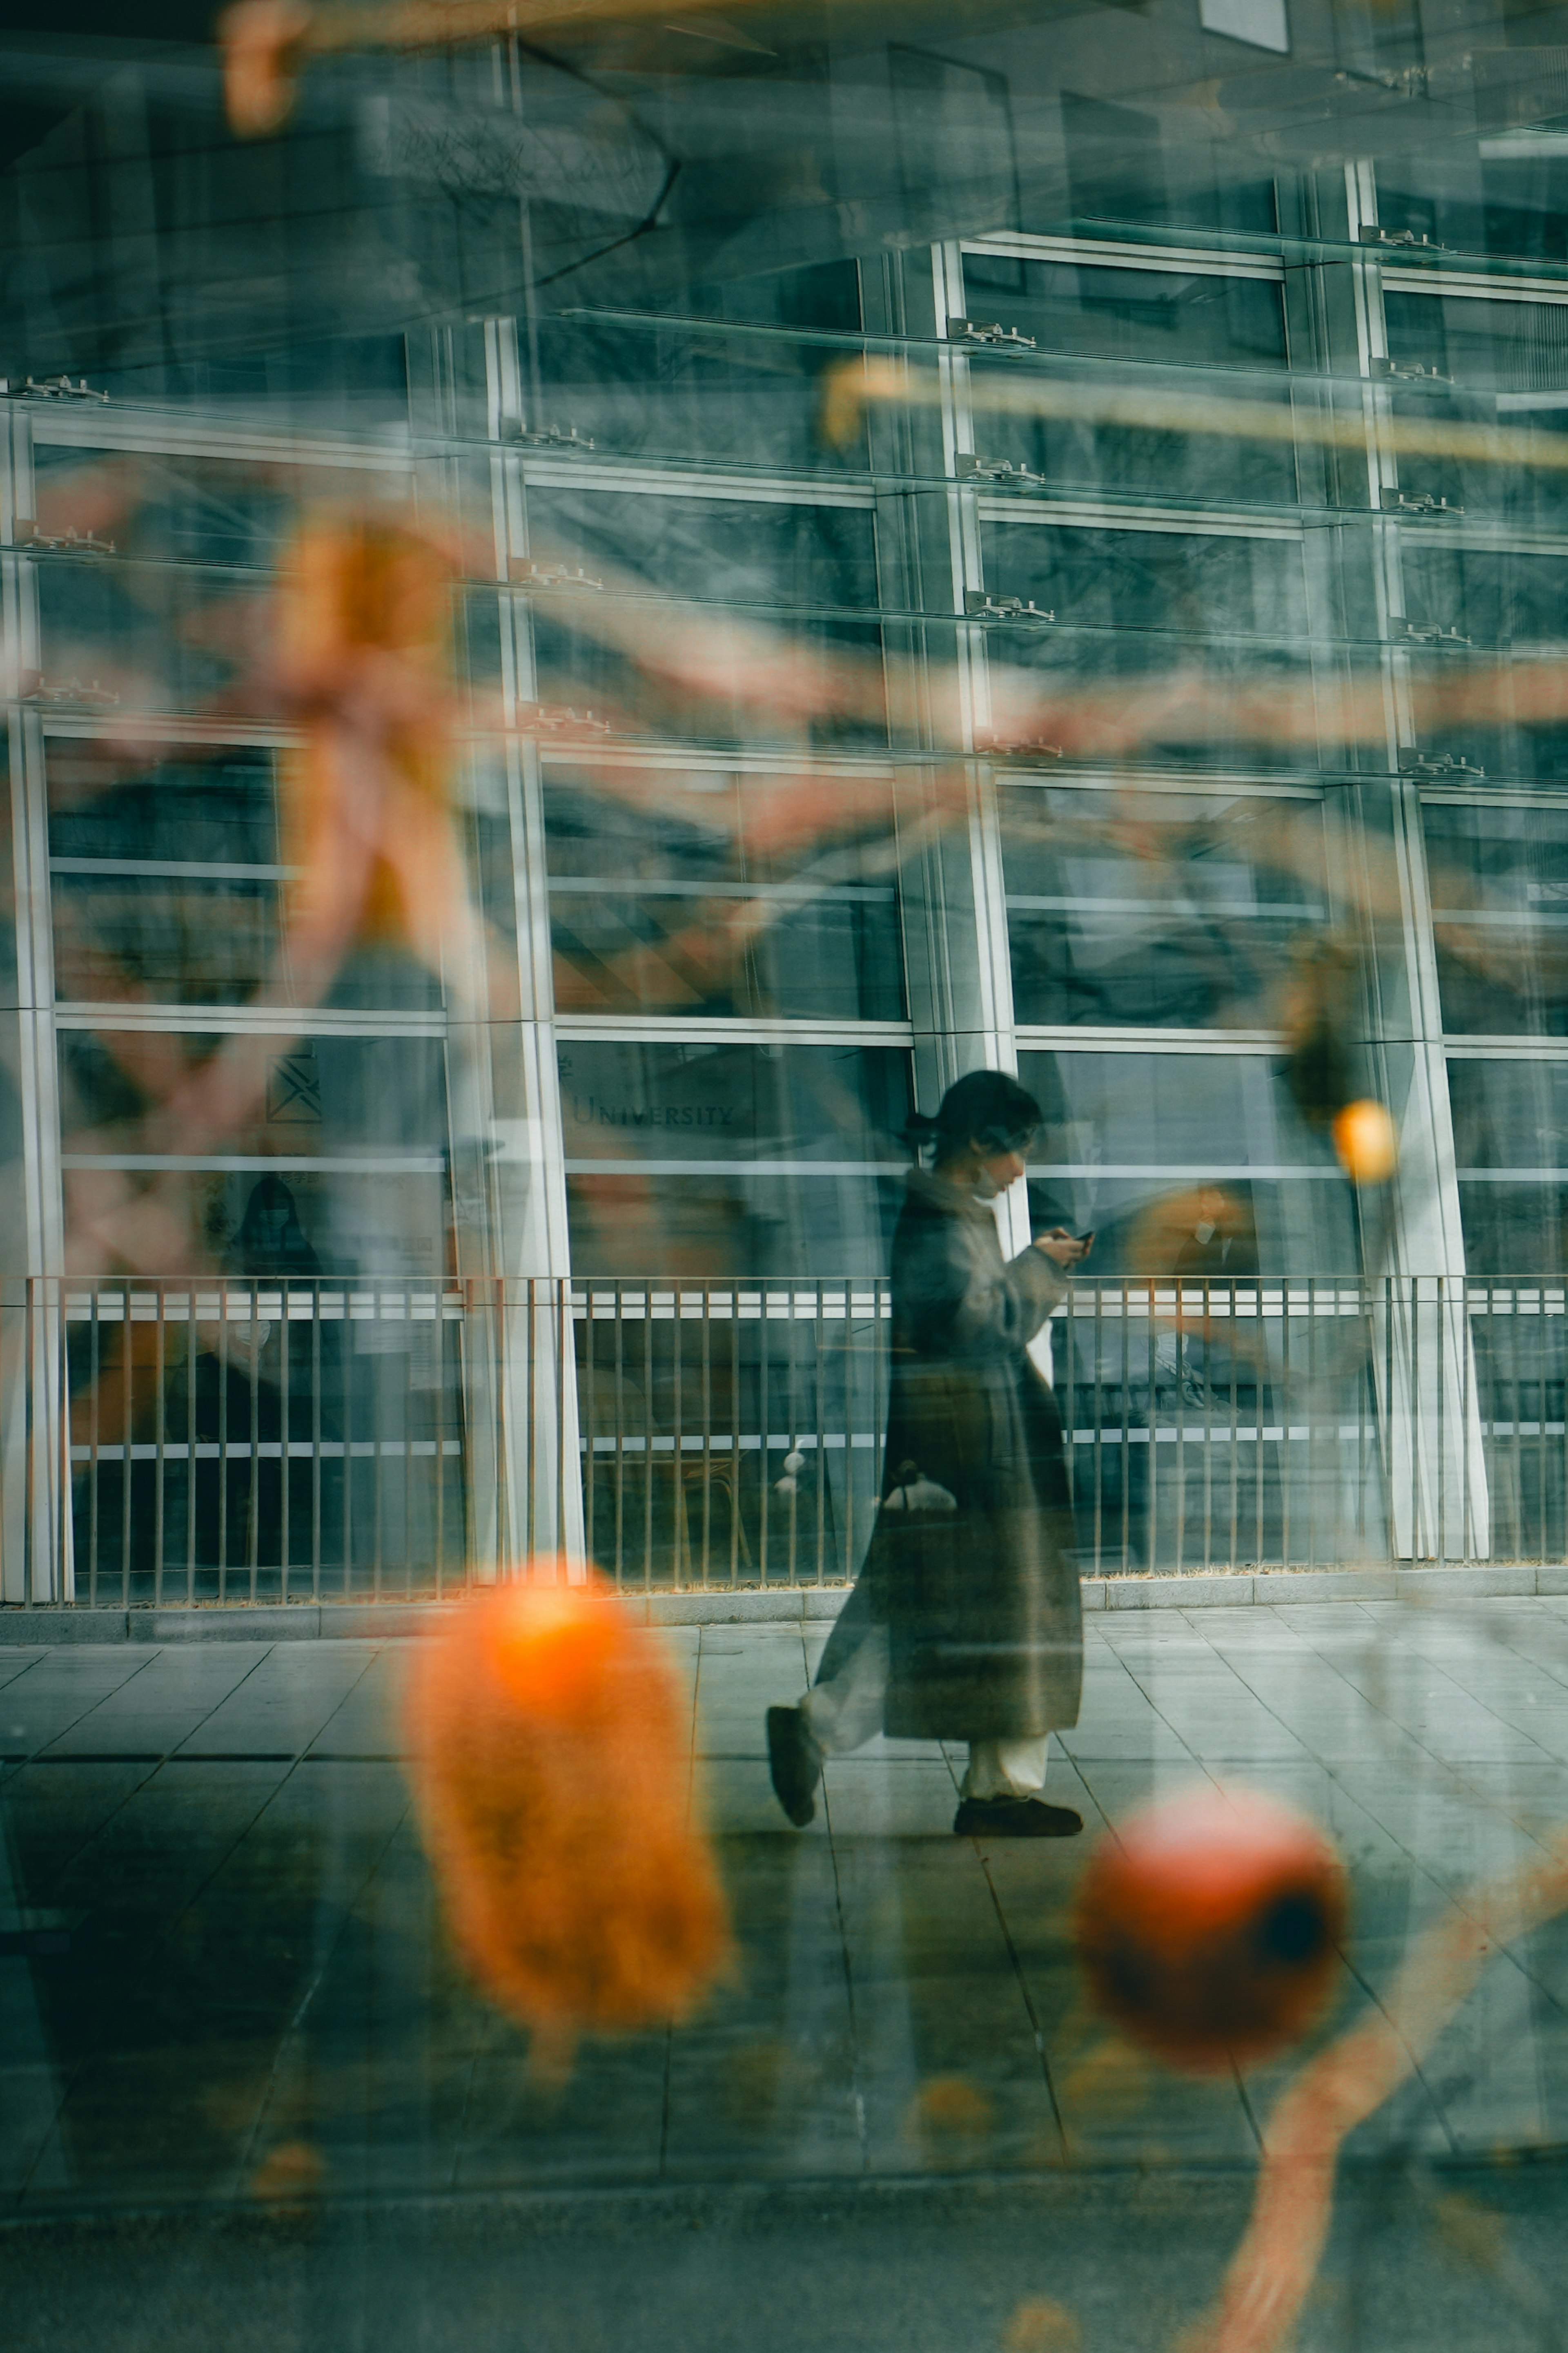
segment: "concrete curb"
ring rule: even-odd
[[[340,1639],[379,1641],[425,1633],[448,1620],[457,1604],[415,1601],[215,1605],[163,1608],[0,1607],[0,1647]],[[1568,1565],[1523,1565],[1407,1568],[1200,1573],[1084,1579],[1085,1611],[1392,1601],[1448,1602],[1568,1594]],[[627,1595],[632,1613],[642,1623],[668,1626],[831,1623],[851,1588],[826,1586]]]

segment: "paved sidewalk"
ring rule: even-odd
[[[565,2091],[547,2092],[527,2074],[524,2038],[473,1996],[444,1948],[396,1757],[395,1695],[405,1643],[348,1641],[5,1651],[0,1661],[0,2200],[12,2216],[89,2206],[235,2200],[299,2189],[367,2195],[868,2180],[1251,2165],[1279,2070],[1194,2085],[1143,2063],[1085,2008],[1066,1937],[1067,1905],[1089,1841],[979,1846],[951,1835],[959,1753],[883,1742],[830,1767],[819,1821],[804,1835],[787,1828],[768,1793],[762,1711],[798,1694],[826,1628],[796,1625],[669,1630],[687,1683],[743,1957],[734,1979],[687,2029],[587,2046]],[[1305,1804],[1331,1826],[1354,1875],[1355,1915],[1338,2019],[1385,1987],[1414,1930],[1438,1917],[1478,1875],[1529,1860],[1568,1813],[1568,1599],[1523,1599],[1443,1610],[1401,1601],[1108,1613],[1090,1621],[1083,1721],[1054,1760],[1048,1793],[1099,1824],[1194,1774],[1245,1779]],[[1485,2158],[1568,2145],[1568,1926],[1557,1923],[1492,1963],[1480,1990],[1420,2074],[1356,2137],[1352,2158]]]

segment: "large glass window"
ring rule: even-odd
[[[849,259],[781,271],[694,291],[690,309],[703,315],[662,321],[608,311],[548,319],[536,331],[530,353],[537,355],[538,375],[528,386],[541,415],[533,433],[576,434],[606,457],[827,471],[866,464],[864,436],[847,445],[825,439],[818,429],[822,374],[852,349],[861,322],[858,266]]]
[[[1288,1095],[1275,1057],[1149,1051],[1091,1052],[1021,1053],[1019,1075],[1042,1105],[1046,1122],[1028,1179],[1035,1231],[1058,1224],[1097,1235],[1088,1271],[1100,1276],[1296,1277],[1355,1271],[1359,1252],[1350,1191],[1325,1138],[1305,1125]]]
[[[734,1276],[873,1274],[881,1273],[909,1155],[900,1140],[912,1105],[910,1057],[894,1048],[744,1043],[641,1044],[574,1039],[561,1048],[560,1070],[574,1270],[584,1274],[707,1281]]]
[[[701,769],[635,770],[604,766],[590,782],[563,768],[547,771],[544,802],[557,1010],[889,1020],[905,1013],[890,782],[853,774],[832,777]]]
[[[1474,1275],[1537,1276],[1563,1268],[1568,1235],[1568,1062],[1449,1056],[1448,1079],[1468,1271]]]
[[[1553,1036],[1568,1032],[1568,807],[1517,802],[1429,803],[1423,811],[1444,1028],[1450,1033]]]
[[[1279,1017],[1278,996],[1294,943],[1325,918],[1321,812],[1315,804],[1252,797],[1114,794],[1014,786],[999,795],[1016,1019],[1021,1024],[1155,1027],[1259,1027]]]
[[[289,756],[259,746],[108,741],[56,736],[48,740],[49,847],[56,987],[62,1000],[211,1005],[296,1002],[301,979],[289,951],[284,912],[300,872],[281,862],[277,763]],[[347,939],[322,1001],[338,1007],[430,1008],[439,1003],[439,982],[391,937]]]
[[[1204,370],[1214,383],[1243,376],[1248,397],[1272,399],[1287,359],[1281,281],[1272,275],[1241,276],[1198,269],[1096,267],[1089,248],[1086,259],[1029,259],[1026,253],[969,252],[964,264],[966,296],[977,318],[1034,339],[1054,381],[1074,362],[1096,364],[1071,370],[1089,396],[1097,385],[1152,380],[1201,396],[1192,373]],[[1011,385],[1026,394],[1027,377],[1016,354],[990,357],[977,350],[969,362],[977,406],[974,447],[983,459],[1012,460],[1058,490],[1098,490],[1116,497],[1289,503],[1297,496],[1294,458],[1287,445],[1224,445],[1205,436],[985,413],[987,395]]]
[[[314,1265],[296,1272],[438,1277],[449,1264],[446,1041],[433,1037],[207,1035],[105,1029],[62,1030],[59,1042],[62,1150],[68,1201],[88,1221],[104,1218],[104,1239],[113,1246],[119,1219],[143,1194],[165,1221],[164,1247],[176,1264],[216,1264],[247,1273],[270,1181],[283,1181]],[[219,1145],[202,1112],[222,1079],[227,1109]]]
[[[1394,415],[1422,423],[1496,424],[1540,434],[1549,458],[1561,456],[1560,438],[1568,417],[1568,303],[1441,296],[1390,289],[1384,297],[1389,354],[1397,366],[1424,368],[1451,380],[1394,385]],[[1482,464],[1467,458],[1441,454],[1400,456],[1400,487],[1521,528],[1560,528],[1568,495],[1568,476],[1558,470]]]

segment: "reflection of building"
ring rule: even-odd
[[[60,1275],[94,1181],[149,1173],[148,1122],[170,1071],[239,1035],[268,1042],[273,1074],[244,1132],[191,1157],[191,1247],[227,1264],[258,1180],[281,1177],[323,1275],[376,1282],[872,1277],[880,1271],[907,1110],[976,1063],[1016,1067],[1047,1107],[1037,1205],[1101,1237],[1097,1271],[1119,1278],[1160,1199],[1212,1183],[1237,1204],[1262,1280],[1359,1276],[1364,1235],[1323,1138],[1302,1124],[1279,1077],[1280,1002],[1295,947],[1333,927],[1365,953],[1363,1081],[1400,1114],[1405,1167],[1372,1272],[1547,1276],[1559,1267],[1568,1145],[1563,728],[1416,721],[1411,668],[1553,638],[1568,557],[1560,477],[1396,451],[1401,420],[1522,421],[1565,400],[1564,160],[1529,146],[1531,51],[1489,50],[1477,124],[1382,149],[1405,33],[1350,34],[1293,4],[1298,51],[1320,42],[1362,93],[1353,129],[1317,120],[1299,167],[1272,114],[1278,44],[1203,32],[1153,3],[1166,45],[1133,107],[1100,97],[1126,47],[1124,12],[968,36],[945,56],[848,40],[826,74],[660,32],[611,108],[537,57],[491,50],[319,72],[298,125],[272,148],[232,147],[208,59],[141,55],[100,87],[33,42],[16,70],[39,104],[0,175],[10,255],[5,327],[5,483],[17,975],[6,1060],[23,1113],[5,1251],[16,1274]],[[307,1014],[289,1010],[275,766],[284,739],[248,621],[299,505],[358,505],[413,492],[471,525],[458,641],[475,699],[460,794],[466,848],[511,997],[487,1027],[395,945],[363,944]],[[1213,734],[1149,733],[1112,758],[986,754],[1006,692],[1104,688],[1201,664],[1215,682]],[[1094,401],[1116,385],[1295,406],[1297,442],[1107,423]],[[939,382],[935,406],[873,408],[847,443],[819,431],[825,372],[869,348]],[[1237,738],[1226,691],[1309,682],[1321,698],[1317,741]],[[1452,1336],[1447,1476],[1469,1480],[1477,1393],[1467,1338]],[[1333,693],[1353,672],[1384,683],[1385,735],[1344,742]],[[1562,1378],[1548,1348],[1512,1443],[1544,1447]],[[634,102],[639,72],[684,91],[657,140]],[[1031,419],[1019,387],[1079,385],[1086,414]],[[1325,406],[1364,421],[1364,447],[1326,448],[1310,427]],[[710,168],[717,105],[737,162]],[[100,1272],[184,1272],[114,1254]]]

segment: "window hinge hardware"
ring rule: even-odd
[[[116,552],[116,543],[101,539],[92,533],[79,533],[71,526],[59,535],[45,533],[32,518],[18,517],[14,524],[13,540],[15,545],[33,554],[47,553],[89,556],[113,555]]]
[[[999,322],[981,322],[960,317],[949,317],[947,329],[948,340],[984,347],[1020,351],[1034,351],[1037,347],[1037,339],[1013,328],[1005,327]]]
[[[0,377],[0,394],[17,398],[58,398],[86,400],[107,404],[110,397],[110,393],[90,387],[84,377],[73,382],[67,375],[41,380],[29,375],[20,384]]]
[[[1420,624],[1403,616],[1390,615],[1388,622],[1389,638],[1394,641],[1405,644],[1470,648],[1474,642],[1470,637],[1458,631],[1457,627],[1443,628],[1434,624]]]
[[[1428,492],[1413,493],[1384,487],[1381,493],[1381,507],[1384,512],[1399,513],[1414,517],[1456,517],[1463,515],[1466,511],[1462,503],[1452,501],[1446,497],[1436,498]]]
[[[24,674],[18,699],[26,703],[100,712],[118,707],[121,700],[119,694],[104,687],[95,679],[85,685],[75,677],[58,682],[37,671]]]
[[[1369,364],[1369,372],[1372,377],[1396,382],[1451,387],[1454,381],[1452,375],[1434,365],[1386,356],[1373,357]]]
[[[959,452],[955,460],[956,474],[962,480],[991,481],[1008,488],[1042,489],[1047,487],[1046,478],[1030,468],[1005,459],[986,459],[974,453]]]
[[[526,731],[536,733],[582,733],[607,735],[612,732],[610,723],[593,710],[534,702],[524,702],[518,705],[518,724]]]
[[[563,427],[554,424],[529,428],[519,424],[514,427],[510,437],[522,446],[592,451],[595,446],[594,438],[580,433],[574,425]]]
[[[1399,755],[1399,770],[1401,774],[1426,781],[1482,781],[1486,776],[1484,769],[1458,755],[1447,753],[1426,753],[1412,750],[1402,750]]]
[[[966,617],[985,621],[1051,623],[1056,619],[1055,611],[1038,608],[1032,599],[1026,602],[1016,596],[996,596],[984,590],[965,590],[964,610]]]
[[[603,591],[604,582],[589,575],[580,567],[573,568],[514,556],[508,559],[507,575],[509,584],[539,589]]]
[[[991,729],[977,729],[975,733],[975,752],[995,758],[1052,759],[1060,760],[1064,755],[1061,746],[1047,742],[1041,738],[1005,736]]]
[[[1438,252],[1447,251],[1446,247],[1424,232],[1363,225],[1358,235],[1361,244],[1407,250]]]

